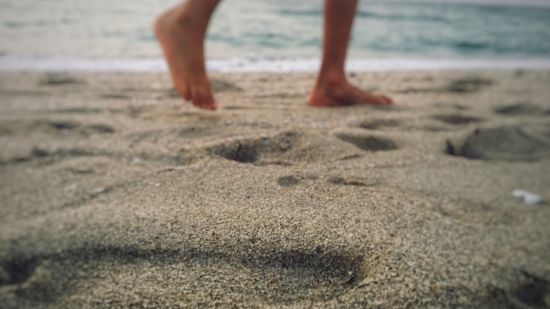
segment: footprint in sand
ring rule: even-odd
[[[379,137],[368,135],[364,135],[349,133],[340,133],[336,135],[336,136],[343,141],[350,143],[365,151],[374,151],[372,152],[381,151],[388,151],[398,149],[398,145],[392,140],[388,138]]]
[[[447,92],[460,93],[470,93],[477,92],[481,90],[486,87],[493,85],[495,83],[491,80],[477,77],[467,77],[452,81],[446,86],[442,89]]]
[[[165,165],[166,167],[190,165],[193,161],[193,158],[185,153],[170,153],[170,154],[150,152],[129,153],[123,152],[111,152],[101,149],[77,147],[67,148],[54,148],[34,147],[25,153],[8,156],[4,158],[0,158],[0,166],[14,164],[37,163],[44,165],[52,164],[69,159],[85,157],[102,157],[112,159],[126,163],[131,162],[139,162],[143,161]]]
[[[39,147],[34,147],[27,154],[4,159],[0,161],[0,165],[8,165],[18,163],[23,163],[34,162],[36,161],[48,164],[62,160],[67,158],[80,157],[90,157],[100,155],[100,154],[94,151],[81,148],[77,148],[59,149],[51,150]]]
[[[23,300],[25,304],[29,305],[29,300],[33,305],[30,307],[42,307],[54,301],[61,293],[61,288],[68,290],[69,288],[66,282],[62,279],[63,273],[62,267],[52,267],[50,261],[44,261],[40,258],[36,257],[16,257],[11,260],[4,262],[0,270],[2,273],[0,280],[0,298],[11,292],[17,296],[17,299]],[[10,302],[3,304],[7,308],[12,307],[17,308],[21,307]],[[2,292],[2,287],[6,287]]]
[[[438,93],[442,92],[462,94],[470,93],[474,93],[479,91],[486,87],[493,85],[494,84],[493,80],[476,77],[466,77],[451,81],[446,85],[442,87],[427,87],[423,88],[411,87],[403,89],[397,90],[394,92],[408,94],[415,93],[438,92]]]
[[[524,273],[528,280],[528,281],[524,283],[508,294],[508,299],[513,303],[517,305],[522,305],[524,306],[517,306],[521,308],[525,306],[531,308],[550,308],[550,282],[546,280],[532,275],[527,273]]]
[[[114,133],[115,129],[109,125],[103,124],[83,124],[78,122],[70,121],[46,121],[42,123],[38,123],[38,126],[48,126],[56,131],[63,132],[68,132],[72,131],[76,133],[85,134],[107,134]]]
[[[529,103],[518,103],[502,106],[496,107],[492,110],[497,114],[507,116],[537,116],[544,115],[545,111],[540,107],[536,105]]]
[[[110,134],[115,132],[114,128],[108,125],[104,124],[85,124],[74,121],[58,120],[60,121],[40,121],[36,122],[36,129],[48,127],[58,132],[71,132],[75,133],[88,135],[93,134]]]
[[[327,301],[351,289],[361,281],[365,274],[363,256],[346,255],[338,251],[325,250],[321,246],[311,249],[286,250],[275,248],[261,252],[247,251],[242,253],[226,254],[221,251],[207,251],[196,248],[181,250],[159,249],[154,250],[131,247],[106,247],[78,248],[30,258],[17,257],[1,265],[6,277],[1,286],[12,285],[15,289],[6,289],[4,293],[16,293],[18,300],[24,302],[31,301],[37,307],[56,301],[60,297],[65,297],[80,292],[69,287],[79,281],[104,280],[97,277],[97,267],[118,261],[124,265],[124,269],[137,270],[154,263],[155,272],[179,283],[177,287],[166,289],[161,292],[173,296],[207,294],[215,299],[221,293],[226,294],[227,287],[231,287],[232,293],[229,298],[242,299],[250,296],[257,297],[271,304],[294,304],[305,300],[314,301]],[[130,280],[132,287],[148,287],[151,281],[138,276]],[[130,296],[125,294],[124,284],[128,284],[127,280],[121,279],[118,297],[124,298]],[[96,268],[84,267],[88,263],[92,263]],[[157,297],[161,295],[148,294],[147,297]],[[174,267],[181,270],[174,272]],[[181,271],[186,273],[182,278]]]
[[[64,73],[48,73],[40,79],[39,83],[40,85],[49,86],[75,85],[84,84],[84,82],[68,74]]]
[[[401,125],[401,121],[400,121],[396,119],[377,119],[370,121],[366,121],[359,124],[359,127],[365,129],[373,130],[377,130],[385,128],[389,128],[398,127]]]
[[[256,138],[248,139],[236,140],[214,146],[209,148],[208,151],[210,154],[241,163],[248,163],[260,165],[263,164],[273,164],[277,163],[276,159],[282,154],[288,152],[293,146],[298,138],[298,134],[291,132],[287,132],[271,137]],[[278,162],[282,164],[284,162]]]
[[[328,179],[328,183],[335,185],[352,186],[357,186],[361,187],[368,186],[368,184],[364,182],[356,180],[350,180],[340,177],[333,176],[335,177],[331,177]]]
[[[518,126],[502,126],[493,128],[477,129],[462,140],[456,141],[447,140],[447,147],[446,152],[451,155],[458,156],[462,156],[471,159],[494,160],[527,161],[536,160],[546,156],[550,155],[550,141],[547,137],[532,130],[525,129]]]
[[[131,97],[125,94],[115,93],[107,93],[99,95],[101,96],[99,97],[103,99],[120,100],[126,100],[126,101],[131,99]]]
[[[38,264],[36,259],[15,258],[1,264],[0,271],[1,272],[0,279],[0,286],[18,284],[25,282],[33,273]]]
[[[50,111],[50,112],[54,113],[67,114],[99,114],[105,112],[112,112],[115,110],[104,109],[100,108],[84,107],[71,107],[73,108],[68,108],[58,109]]]
[[[479,123],[483,121],[482,119],[477,117],[459,114],[439,114],[431,117],[431,118],[449,125],[465,125],[473,123]]]
[[[40,119],[36,120],[13,120],[0,122],[0,135],[14,135],[34,133],[46,133],[55,134],[59,133],[66,134],[68,133],[82,135],[105,134],[110,134],[115,132],[115,129],[110,125],[99,123],[93,123],[89,124],[68,120],[47,120]]]
[[[530,274],[522,270],[523,275],[521,281],[523,282],[516,287],[509,290],[498,288],[493,291],[493,298],[487,304],[487,308],[550,308],[550,282],[542,278]]]

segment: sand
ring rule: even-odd
[[[350,78],[362,87],[391,95],[398,103],[385,109],[365,106],[330,109],[309,108],[304,101],[315,77],[304,74],[213,74],[215,92],[222,109],[214,113],[200,111],[179,102],[165,74],[83,74],[1,73],[0,78],[0,299],[1,308],[160,307],[449,307],[538,308],[550,305],[550,71],[360,73]],[[517,188],[539,194],[544,201],[533,206],[512,195]]]

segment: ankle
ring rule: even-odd
[[[321,70],[317,79],[316,86],[316,87],[321,88],[330,88],[339,86],[343,84],[347,83],[346,74],[342,71],[337,70],[331,71],[325,71]]]

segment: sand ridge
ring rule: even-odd
[[[413,72],[356,74],[350,77],[359,85],[392,95],[398,103],[391,107],[352,107],[337,109],[307,108],[305,98],[314,76],[301,74],[227,74],[214,76],[214,88],[222,109],[215,113],[202,112],[180,102],[170,89],[166,76],[158,74],[131,74],[5,73],[0,76],[0,201],[0,301],[7,307],[167,307],[228,306],[249,307],[476,307],[548,307],[550,288],[549,204],[527,205],[511,195],[518,188],[536,192],[548,200],[550,134],[548,72]]]

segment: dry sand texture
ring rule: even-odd
[[[308,307],[456,307],[535,308],[550,306],[550,204],[529,205],[511,195],[515,188],[534,192],[550,200],[550,72],[517,72],[407,73],[377,73],[352,75],[354,83],[392,95],[399,104],[388,108],[359,107],[316,109],[305,106],[305,97],[314,80],[312,75],[231,74],[215,76],[214,87],[222,109],[215,113],[202,112],[185,105],[169,91],[169,80],[162,74],[41,74],[5,73],[0,76],[0,301],[2,308],[47,307],[175,307],[179,306]]]

